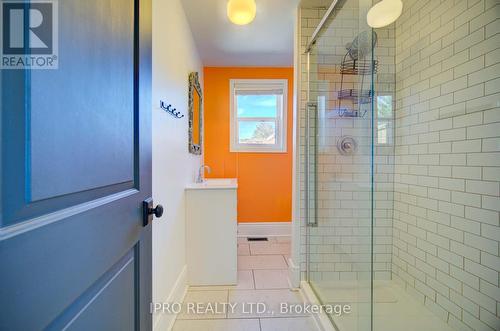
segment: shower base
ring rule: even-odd
[[[381,331],[455,331],[420,302],[411,296],[398,284],[394,281],[382,281],[374,281],[373,330]],[[338,316],[331,316],[339,331],[363,331],[370,330],[370,322],[371,306],[370,301],[371,293],[369,282],[345,281],[313,281],[311,285],[321,302],[332,304],[349,304],[352,308],[352,312],[346,315]]]

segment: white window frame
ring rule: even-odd
[[[288,80],[284,79],[230,79],[230,152],[267,153],[287,153],[287,116],[288,108],[287,104],[288,84]],[[271,145],[263,144],[251,144],[239,143],[238,128],[239,120],[252,121],[266,121],[275,118],[257,117],[245,117],[238,118],[237,109],[237,104],[236,91],[246,91],[270,92],[278,90],[282,92],[282,99],[278,100],[276,122],[276,143]]]
[[[391,117],[383,117],[379,116],[378,111],[378,101],[377,98],[375,102],[376,124],[376,133],[375,146],[394,146],[394,126],[393,128],[394,122],[394,96],[388,92],[388,94],[380,93],[376,98],[380,96],[390,96],[392,103],[392,108]],[[386,125],[387,135],[387,139],[386,143],[379,142],[379,135],[378,137],[379,129],[379,125],[383,123],[387,124]]]

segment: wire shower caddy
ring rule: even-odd
[[[340,69],[341,76],[340,89],[337,94],[338,104],[337,110],[339,117],[365,117],[367,110],[362,111],[362,105],[371,103],[373,97],[373,93],[372,89],[366,90],[363,89],[365,76],[375,74],[378,69],[378,61],[364,58],[367,55],[371,53],[377,42],[377,34],[373,31],[370,39],[366,31],[359,34],[354,41],[346,46],[347,52],[343,58]],[[344,80],[344,75],[361,76],[360,89],[350,88],[344,88],[345,81]],[[343,101],[348,101],[352,104],[352,108],[343,105]]]

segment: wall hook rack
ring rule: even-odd
[[[170,104],[166,105],[164,101],[160,101],[160,108],[164,110],[171,115],[176,118],[179,119],[184,117],[184,115],[179,112],[181,111],[177,111],[176,108],[172,108],[172,105]]]

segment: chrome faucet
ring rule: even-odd
[[[198,176],[196,182],[197,183],[203,183],[205,179],[204,178],[204,172],[206,168],[209,174],[211,173],[211,168],[207,165],[202,164],[199,169]]]

